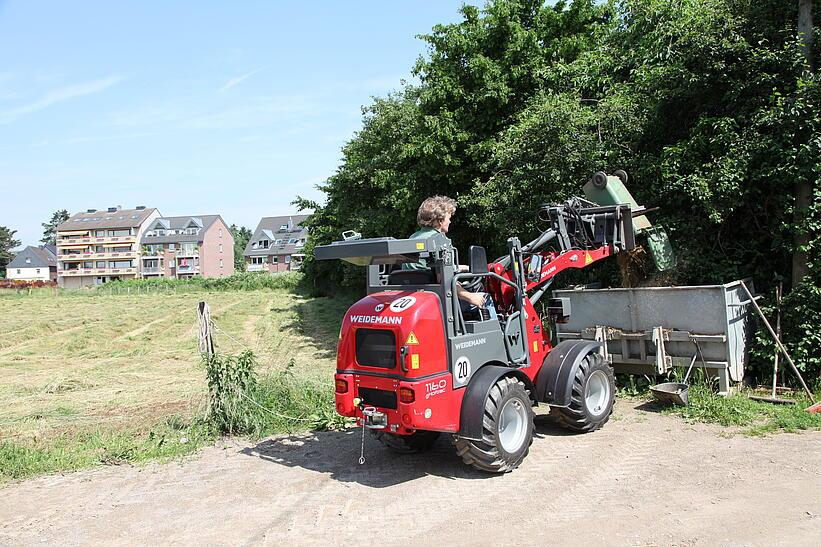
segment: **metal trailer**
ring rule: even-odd
[[[697,367],[703,367],[708,375],[718,378],[720,393],[726,394],[743,379],[752,328],[750,304],[740,280],[722,285],[670,287],[556,290],[553,297],[569,299],[571,312],[567,322],[557,324],[557,340],[590,339],[602,342],[601,352],[612,364],[617,373],[661,375],[678,366],[686,367],[697,354]],[[753,293],[752,280],[743,281]]]

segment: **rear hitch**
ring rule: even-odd
[[[387,428],[388,424],[387,417],[385,413],[379,411],[374,407],[369,406],[362,408],[363,422],[363,426],[368,429],[380,430]]]

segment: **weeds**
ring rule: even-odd
[[[336,414],[332,389],[309,379],[296,377],[292,371],[294,364],[293,359],[283,371],[271,372],[260,380],[256,373],[256,360],[252,352],[246,351],[236,356],[219,354],[204,359],[208,388],[208,397],[204,420],[220,433],[235,435],[239,434],[257,437],[279,433],[313,429],[331,429],[343,427],[346,421]]]

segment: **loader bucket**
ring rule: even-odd
[[[601,205],[629,204],[632,210],[637,210],[641,208],[626,187],[627,175],[624,171],[615,171],[617,176],[607,175],[603,172],[597,172],[583,188],[586,199]],[[662,271],[668,270],[674,267],[677,262],[666,232],[662,226],[653,226],[644,214],[632,218],[634,234],[646,236],[646,247],[657,270]]]

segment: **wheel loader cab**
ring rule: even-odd
[[[359,418],[368,426],[396,434],[411,434],[419,430],[455,433],[459,431],[461,401],[473,375],[486,363],[508,363],[500,320],[481,317],[465,318],[459,305],[456,284],[478,279],[472,274],[489,276],[485,250],[480,247],[470,247],[469,256],[471,273],[458,274],[458,253],[444,234],[436,234],[426,240],[382,238],[345,241],[316,248],[317,259],[338,258],[367,268],[367,295],[352,306],[344,317],[337,351],[336,404],[339,414]],[[428,265],[427,269],[403,269],[401,265],[418,263],[421,258]]]

